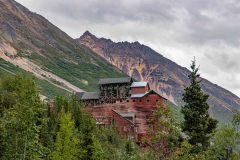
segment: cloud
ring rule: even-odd
[[[89,30],[98,37],[104,37],[113,39],[115,41],[138,41],[148,45],[168,58],[187,68],[192,59],[195,55],[201,67],[202,76],[213,82],[218,84],[240,96],[240,65],[239,61],[240,57],[240,0],[234,0],[203,0],[199,1],[191,0],[119,0],[114,1],[110,0],[73,0],[69,1],[57,0],[40,0],[36,1],[30,0],[16,0],[19,2],[29,8],[29,9],[42,15],[73,37],[77,39],[85,30]]]

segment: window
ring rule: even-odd
[[[155,101],[158,102],[158,100]]]
[[[129,102],[129,100],[126,101]]]
[[[139,102],[142,102],[142,100],[139,100]]]
[[[132,101],[135,102],[135,100]]]
[[[150,100],[147,100],[148,103]]]

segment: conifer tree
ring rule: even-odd
[[[192,152],[198,153],[199,152],[208,148],[209,144],[209,139],[210,139],[213,132],[216,127],[217,121],[210,117],[208,112],[209,106],[207,102],[208,98],[208,95],[204,94],[202,90],[201,91],[200,82],[201,82],[199,79],[200,75],[198,73],[199,68],[197,67],[196,66],[195,59],[194,59],[191,65],[191,73],[189,76],[190,81],[190,85],[186,88],[185,87],[185,91],[183,95],[183,100],[185,104],[182,109],[182,112],[184,116],[184,121],[182,125],[182,131],[189,137],[188,141],[192,146],[193,144],[193,148]]]
[[[57,136],[55,144],[55,149],[50,156],[52,160],[64,160],[69,159],[73,160],[77,159],[78,153],[78,146],[79,142],[73,120],[71,118],[71,114],[69,113],[63,113],[63,115],[60,120],[60,128],[58,134],[57,132]]]
[[[87,158],[90,160],[104,160],[106,159],[104,154],[100,143],[98,139],[94,136],[92,136],[92,144],[88,147],[92,148],[90,149],[91,151],[91,156]],[[89,153],[89,150],[88,151]]]

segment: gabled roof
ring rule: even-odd
[[[99,84],[110,84],[125,83],[131,83],[132,82],[132,78],[130,77],[123,77],[121,78],[111,78],[101,79],[99,80]]]
[[[146,87],[148,84],[148,82],[133,82],[130,87],[132,88],[137,87]]]
[[[158,92],[154,90],[151,90],[144,95],[145,96],[146,96],[150,94],[156,94],[162,97]],[[163,98],[164,98],[164,97],[163,96]]]
[[[131,98],[141,98],[146,96],[150,94],[156,94],[161,97],[167,100],[166,98],[162,96],[157,92],[153,90],[150,90],[149,92],[137,94],[133,94],[132,93]]]
[[[125,120],[130,123],[134,126],[137,126],[135,125],[137,124],[133,123],[134,122],[126,118],[128,117],[130,116],[125,116],[123,115],[126,114],[125,115],[128,114],[132,116],[136,116],[134,115],[136,114],[129,112],[130,113],[122,113],[118,111],[113,109],[112,111],[114,112]]]
[[[88,100],[95,99],[99,99],[99,93],[95,92],[80,92],[76,93],[76,95],[77,99],[82,100]]]

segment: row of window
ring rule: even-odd
[[[142,102],[142,100],[141,99],[137,101],[135,99],[131,101],[134,102]],[[154,100],[157,102],[159,102],[159,100]],[[150,102],[150,100],[147,100],[147,102]],[[128,102],[129,102],[129,100],[125,100]],[[122,100],[119,101],[122,102]]]

